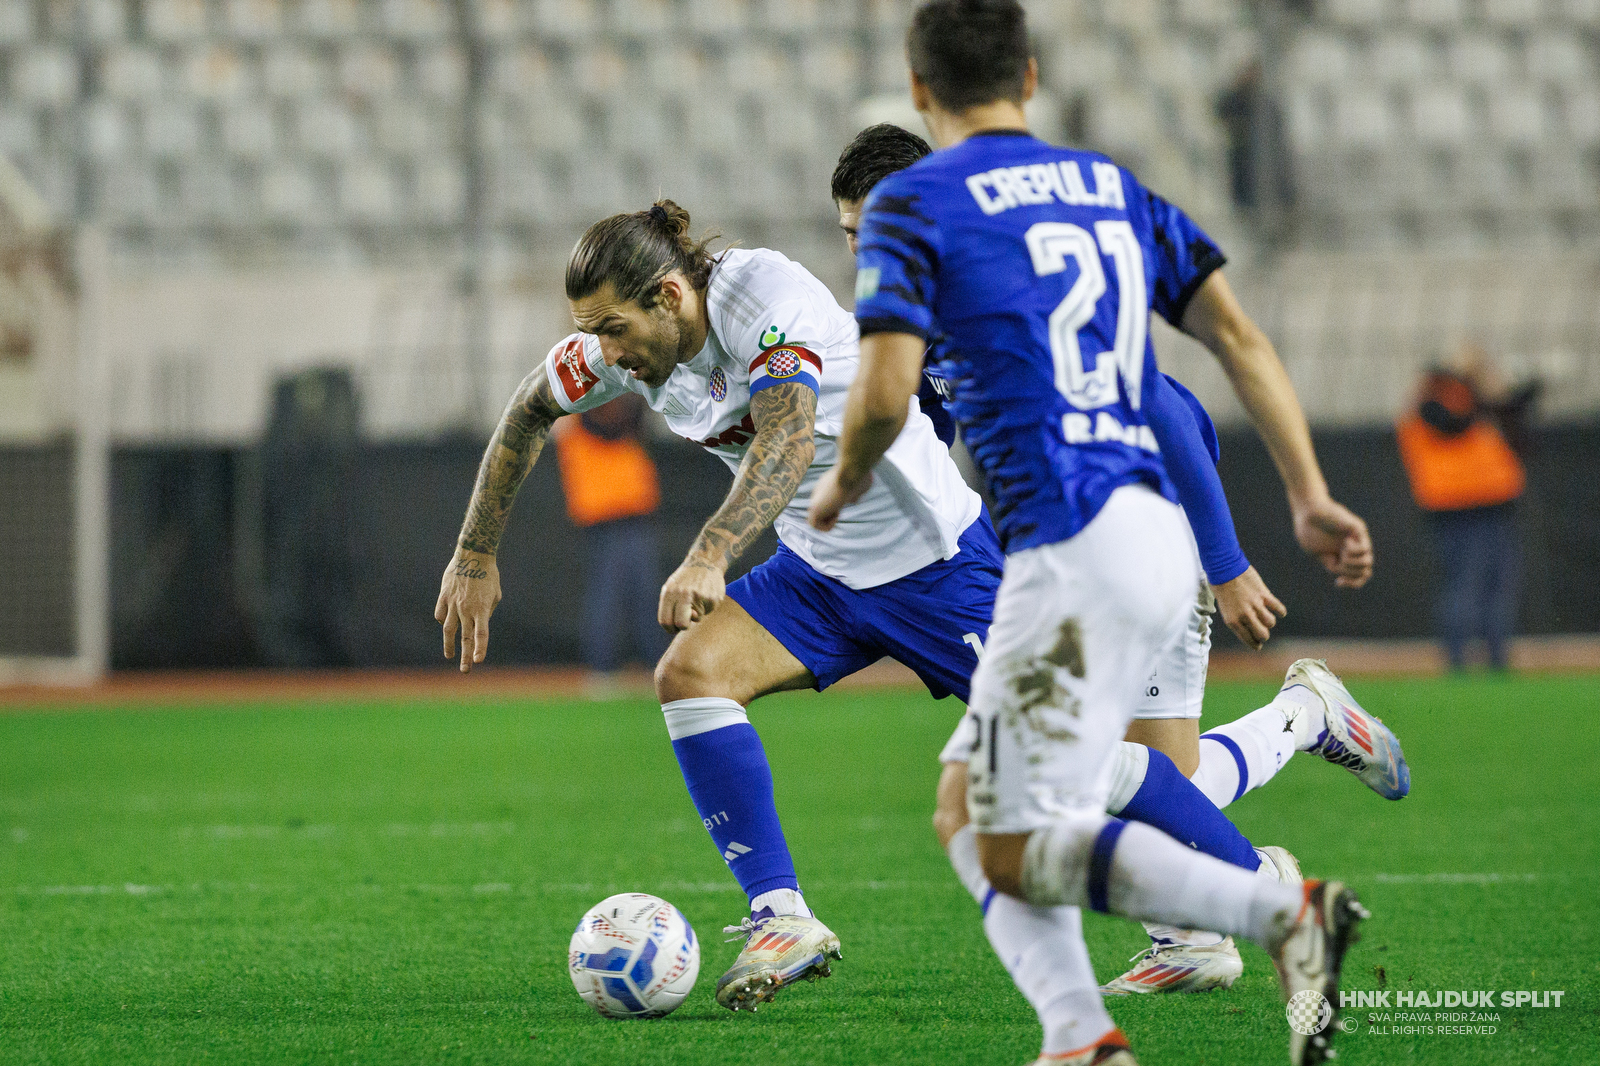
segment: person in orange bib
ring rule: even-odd
[[[1451,670],[1464,669],[1468,642],[1479,635],[1485,640],[1490,666],[1499,671],[1508,667],[1507,642],[1515,624],[1520,592],[1520,555],[1516,526],[1516,502],[1525,490],[1526,471],[1510,440],[1520,439],[1522,422],[1539,390],[1536,382],[1508,391],[1497,379],[1482,350],[1468,344],[1450,367],[1434,367],[1424,375],[1418,400],[1396,426],[1400,451],[1415,501],[1430,516],[1443,580],[1436,605],[1437,624]]]
[[[666,635],[656,623],[656,590],[660,583],[660,538],[654,515],[661,501],[656,469],[638,438],[646,404],[631,393],[588,412],[558,420],[553,433],[569,518],[584,532],[587,576],[579,638],[593,693],[603,694],[613,685],[613,675],[623,663],[623,636],[631,633],[636,658],[653,665],[665,650]]]

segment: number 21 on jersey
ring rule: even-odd
[[[1063,272],[1069,260],[1076,261],[1078,277],[1049,317],[1049,331],[1057,388],[1078,410],[1090,410],[1117,402],[1119,377],[1131,408],[1139,409],[1149,313],[1142,251],[1131,224],[1125,220],[1105,220],[1094,223],[1094,232],[1067,222],[1038,222],[1028,229],[1024,238],[1037,276],[1044,277]],[[1116,272],[1118,295],[1115,336],[1112,351],[1091,354],[1086,365],[1079,333],[1093,320],[1107,286],[1101,255],[1111,257]]]

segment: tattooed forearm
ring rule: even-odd
[[[725,569],[748,548],[791,501],[815,455],[814,428],[817,394],[803,384],[776,385],[758,392],[751,400],[751,411],[756,430],[727,499],[708,521],[687,555],[686,563]]]
[[[564,413],[555,400],[546,372],[546,364],[542,363],[525,378],[513,396],[484,455],[458,542],[459,549],[489,555],[495,554],[515,497],[541,451],[553,423]]]

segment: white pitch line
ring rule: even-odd
[[[1402,874],[1376,873],[1367,875],[1366,879],[1385,884],[1471,884],[1475,885],[1528,883],[1539,879],[1541,875],[1533,873],[1506,874],[1502,873],[1479,872],[1475,873],[1448,873]]]

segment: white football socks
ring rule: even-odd
[[[993,893],[983,874],[977,852],[975,830],[967,824],[951,838],[947,851],[960,880],[981,907],[988,901],[983,926],[992,947],[1022,993],[1039,1016],[1044,1031],[1043,1054],[1055,1054],[1089,1045],[1116,1027],[1105,1009],[1082,936],[1080,911],[1073,907],[1034,907],[1006,895]]]
[[[986,934],[1022,994],[1036,1010],[1044,1030],[1043,1054],[1055,1054],[1087,1046],[1117,1027],[1105,1009],[1081,930],[1081,913],[1077,907],[1034,907],[1012,897],[996,894],[983,921]]]
[[[1232,722],[1207,731],[1199,740],[1200,765],[1190,779],[1220,810],[1271,779],[1297,750],[1308,750],[1325,730],[1322,699],[1303,686],[1297,685],[1281,691],[1271,703]]]
[[[981,908],[986,903],[990,890],[990,886],[983,872],[976,844],[976,835],[973,826],[969,824],[959,829],[951,838],[947,846],[947,853],[960,881]]]
[[[730,699],[718,697],[701,697],[672,701],[661,705],[671,740],[684,739],[731,725],[748,724],[748,715],[744,707]]]
[[[1148,772],[1149,748],[1141,744],[1122,741],[1115,746],[1111,755],[1111,786],[1106,805],[1106,812],[1114,816],[1119,815],[1138,792]]]
[[[1047,828],[1032,832],[1024,853],[1022,879],[1029,900],[1040,906],[1091,904],[1130,918],[1247,937],[1265,946],[1277,944],[1300,907],[1302,892],[1298,886],[1291,887],[1184,846],[1154,828],[1136,822],[1121,823],[1109,857],[1095,853],[1110,819],[1084,811],[1066,815]]]
[[[1220,934],[1207,931],[1181,929],[1175,926],[1143,921],[1143,926],[1153,941],[1159,946],[1174,944],[1186,946],[1211,946],[1222,942],[1225,938]],[[1257,848],[1257,855],[1262,857],[1262,864],[1255,872],[1256,876],[1276,882],[1280,880],[1277,866]]]
[[[1244,936],[1266,946],[1276,944],[1297,913],[1302,901],[1302,890],[1189,849],[1151,827],[1128,822],[1117,841],[1107,885],[1107,905],[1112,913],[1162,922],[1190,929],[1216,930],[1226,935]]]
[[[750,908],[753,915],[765,908],[771,908],[774,915],[797,915],[807,917],[813,916],[811,911],[804,901],[802,893],[797,890],[784,888],[758,894],[750,901]]]

